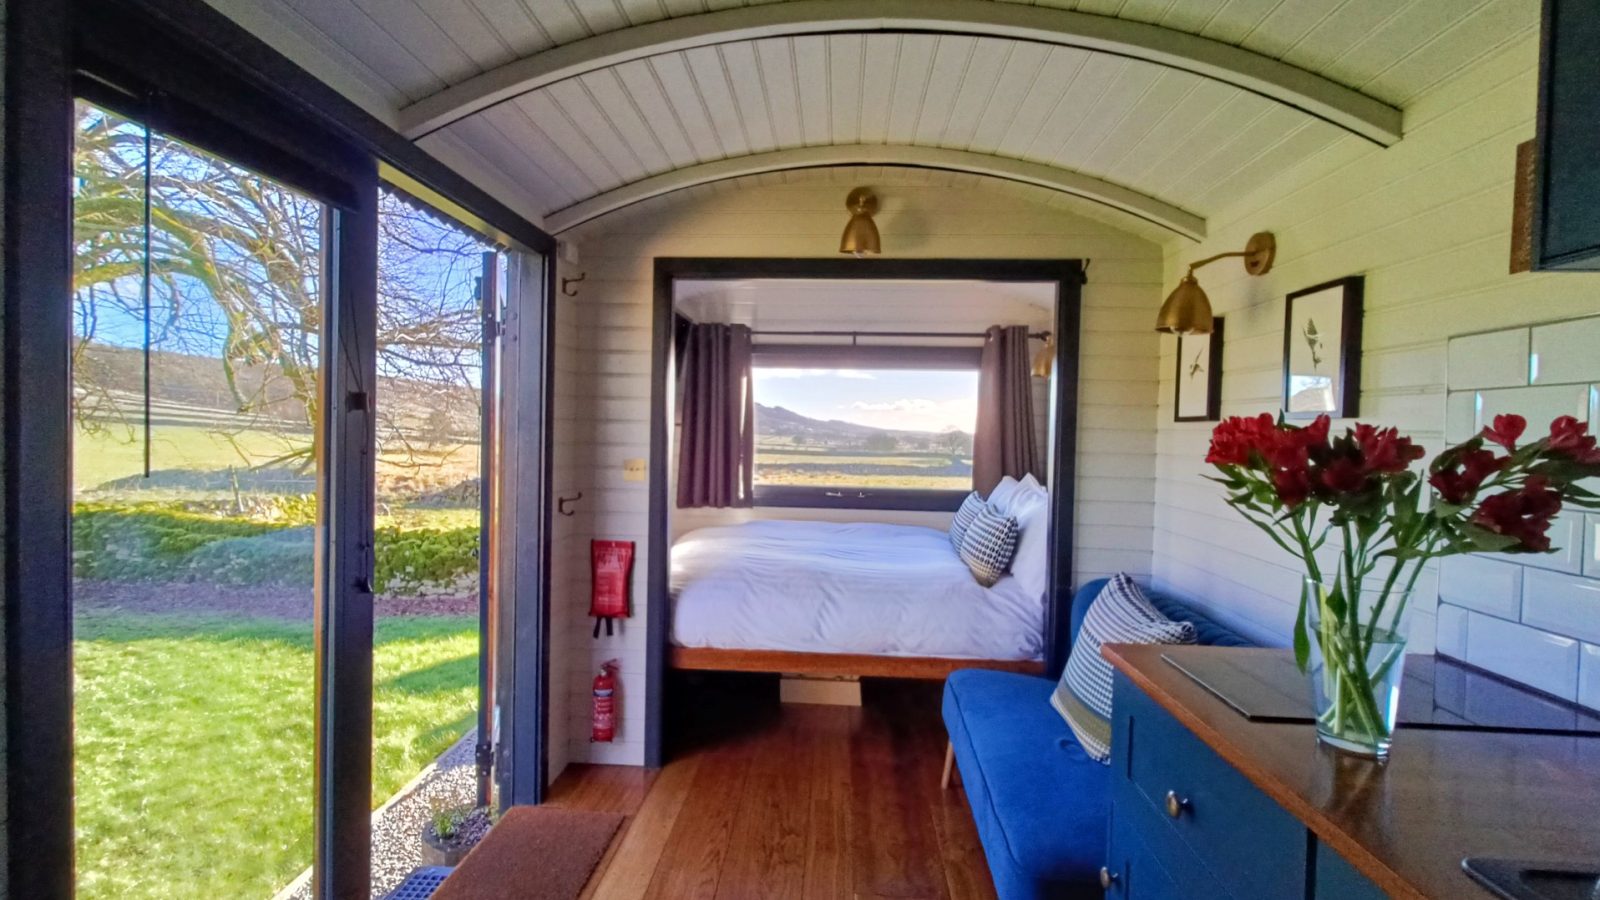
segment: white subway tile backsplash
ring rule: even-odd
[[[1600,709],[1600,646],[1593,644],[1583,643],[1581,649],[1578,702],[1589,708]]]
[[[1526,386],[1529,382],[1529,333],[1527,329],[1512,330],[1458,337],[1449,340],[1447,361],[1449,384],[1455,389],[1493,388]]]
[[[1576,700],[1579,657],[1579,641],[1533,628],[1474,612],[1469,612],[1466,662],[1567,700]]]
[[[1440,562],[1440,579],[1439,596],[1441,601],[1513,621],[1520,618],[1522,599],[1522,567],[1517,565],[1480,556],[1466,555],[1446,558]]]
[[[1586,419],[1589,414],[1589,389],[1587,385],[1560,385],[1478,391],[1476,428],[1491,424],[1496,415],[1512,413],[1524,416],[1527,420],[1529,437],[1547,433],[1549,424],[1555,418],[1566,415]]]
[[[1587,524],[1584,545],[1584,554],[1583,571],[1586,576],[1594,578],[1600,578],[1600,515],[1591,514],[1586,517]]]
[[[1600,317],[1536,326],[1532,330],[1530,348],[1533,359],[1533,383],[1537,385],[1600,381],[1600,322]]]
[[[1600,581],[1572,575],[1530,569],[1525,576],[1522,620],[1525,624],[1560,634],[1600,643]]]
[[[1448,443],[1452,445],[1463,442],[1477,433],[1476,410],[1477,394],[1472,391],[1451,392],[1447,397],[1445,436]]]
[[[1436,620],[1436,652],[1459,659],[1465,659],[1467,654],[1467,637],[1469,614],[1467,610],[1445,603],[1438,605]]]

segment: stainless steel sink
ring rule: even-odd
[[[1461,865],[1467,874],[1505,900],[1600,900],[1600,862],[1578,865],[1554,864],[1546,862],[1477,858],[1466,858]]]

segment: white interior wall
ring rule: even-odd
[[[1515,147],[1535,134],[1537,37],[1528,35],[1422,96],[1406,109],[1403,141],[1385,151],[1351,137],[1238,198],[1210,216],[1210,238],[1199,246],[1174,242],[1166,247],[1166,288],[1171,289],[1190,260],[1243,247],[1250,233],[1267,229],[1277,235],[1277,260],[1271,274],[1251,279],[1235,261],[1217,262],[1198,273],[1218,315],[1227,316],[1222,403],[1223,415],[1252,414],[1279,409],[1284,295],[1347,274],[1365,275],[1364,346],[1360,421],[1398,426],[1436,453],[1445,441],[1447,338],[1458,335],[1600,313],[1600,275],[1566,273],[1508,275]],[[1195,601],[1254,637],[1282,644],[1292,627],[1300,574],[1286,554],[1223,504],[1218,487],[1202,479],[1210,425],[1173,422],[1174,339],[1162,340],[1154,557],[1156,586]],[[1423,578],[1411,635],[1413,649],[1426,652],[1434,648],[1436,572]]]
[[[582,500],[570,505],[573,516],[552,514],[552,588],[550,670],[553,681],[550,689],[548,779],[553,782],[569,763],[572,737],[588,733],[570,731],[576,719],[571,692],[567,690],[568,671],[574,666],[571,635],[588,609],[590,506]],[[590,474],[574,424],[581,415],[578,398],[579,380],[575,377],[579,342],[579,305],[571,298],[559,296],[556,301],[556,376],[553,388],[552,414],[555,423],[551,466],[554,497],[569,497],[590,492]]]
[[[977,334],[993,324],[1026,325],[1033,331],[1051,330],[1054,322],[1054,285],[973,281],[867,282],[767,280],[731,282],[679,282],[675,298],[680,311],[697,321],[748,324],[757,329],[776,331],[814,330],[874,332],[921,331],[932,333]],[[671,509],[669,534],[673,540],[697,528],[769,519],[900,524],[946,529],[953,513],[895,510],[758,507],[713,509]],[[1048,379],[1034,379],[1036,431],[1039,435],[1041,459],[1048,429]],[[981,346],[982,341],[923,338],[866,339],[862,342],[915,346]],[[757,343],[848,343],[849,339],[764,337],[757,335]],[[676,482],[676,439],[668,471]],[[1044,345],[1034,341],[1029,347],[1035,351]]]
[[[584,616],[587,578],[569,596],[568,624],[569,759],[637,765],[643,761],[647,484],[623,480],[623,461],[648,457],[651,319],[654,258],[678,256],[834,256],[846,218],[842,198],[856,183],[875,186],[884,206],[877,218],[887,257],[1085,258],[1093,261],[1083,296],[1075,571],[1077,582],[1122,570],[1143,577],[1150,572],[1150,551],[1157,342],[1150,325],[1160,299],[1161,249],[1146,238],[1107,224],[1098,210],[1066,208],[1082,201],[1043,201],[1044,192],[972,177],[920,171],[848,168],[743,179],[680,192],[596,221],[575,234],[581,263],[564,267],[563,275],[587,274],[579,288],[578,341],[557,360],[562,378],[573,378],[578,418],[561,423],[560,441],[591,466],[583,509],[592,513],[587,536],[638,541],[634,581],[635,616],[613,637],[592,639]],[[594,746],[586,741],[589,679],[600,660],[621,658],[621,719],[615,744]]]

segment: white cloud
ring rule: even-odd
[[[776,378],[791,379],[824,376],[858,380],[875,380],[875,376],[870,372],[851,369],[770,368],[763,367],[754,370],[754,375],[757,379]]]
[[[855,422],[894,430],[936,432],[954,429],[971,432],[976,420],[976,398],[963,397],[938,401],[926,398],[901,398],[885,401],[856,401],[838,408],[856,413],[845,412],[840,418]]]
[[[857,401],[850,404],[850,408],[865,411],[901,412],[930,412],[937,411],[941,405],[929,399],[919,398],[906,398],[883,402],[875,402]]]

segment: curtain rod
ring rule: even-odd
[[[987,336],[986,332],[970,333],[942,332],[886,331],[840,331],[830,330],[784,331],[752,330],[752,336],[830,337],[869,338],[938,338],[961,339],[981,339]],[[1035,340],[1048,340],[1051,335],[1049,331],[1029,332],[1028,338]]]

